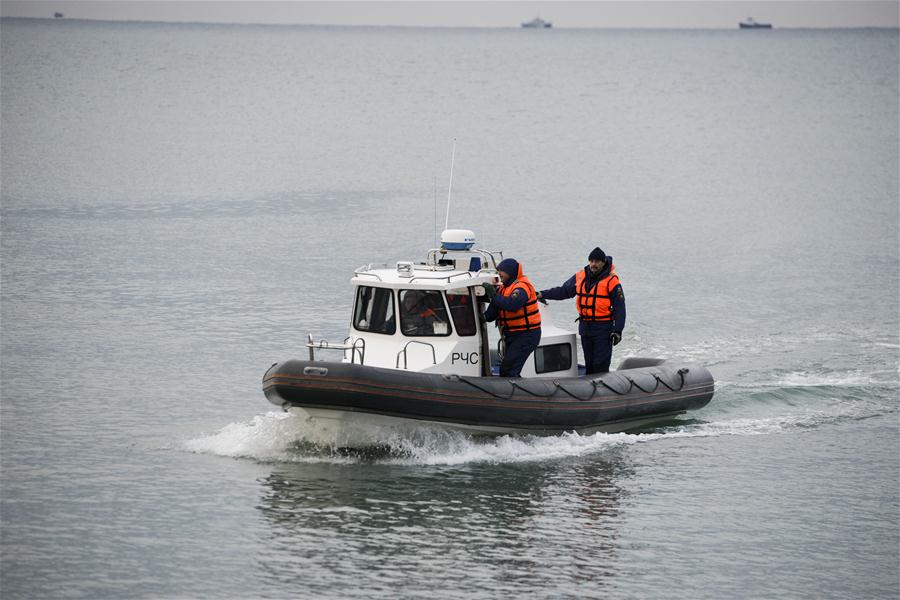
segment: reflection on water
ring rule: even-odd
[[[586,583],[593,590],[605,588],[614,571],[618,530],[624,518],[620,507],[623,491],[620,481],[631,473],[615,449],[572,461],[466,465],[461,467],[416,467],[368,462],[348,464],[279,464],[264,481],[259,509],[268,523],[275,560],[268,560],[261,570],[278,581],[291,582],[300,576],[309,591],[339,593],[365,584],[367,590],[391,595],[396,577],[403,576],[405,594],[435,590],[436,579],[467,595],[490,596],[512,584],[517,591],[554,588],[575,593]]]

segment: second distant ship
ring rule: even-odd
[[[529,21],[521,23],[521,27],[526,28],[552,28],[552,22],[545,21],[538,17],[536,17]]]
[[[742,29],[771,29],[773,24],[769,23],[763,23],[755,21],[753,18],[748,18],[747,20],[739,23],[739,27]]]

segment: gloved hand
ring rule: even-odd
[[[612,332],[611,334],[610,332],[610,339],[612,343],[613,346],[617,345],[621,340],[622,336],[621,337],[621,333],[616,332]]]
[[[492,284],[484,283],[483,287],[485,291],[485,296],[489,301],[493,299],[493,297],[497,294],[497,290]]]
[[[545,305],[549,305],[547,301],[543,299],[542,295],[543,294],[539,291],[536,292],[536,297],[538,301]]]

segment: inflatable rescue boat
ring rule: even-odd
[[[540,344],[524,366],[521,378],[497,377],[502,349],[497,332],[484,321],[487,290],[499,282],[496,267],[503,253],[474,248],[475,236],[470,230],[444,230],[440,247],[429,251],[424,262],[399,262],[394,265],[366,265],[356,270],[351,280],[354,296],[349,335],[340,343],[307,338],[308,359],[274,363],[263,376],[263,391],[271,403],[312,420],[324,427],[430,425],[487,434],[519,433],[550,434],[563,432],[624,431],[662,422],[710,403],[714,393],[714,378],[704,366],[683,361],[633,357],[624,359],[615,371],[585,376],[577,361],[577,334],[554,326],[544,318]],[[339,359],[329,361],[319,358],[326,351],[341,352]]]

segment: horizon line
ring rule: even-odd
[[[364,28],[442,29],[460,29],[511,30],[530,29],[519,25],[500,26],[458,25],[390,24],[351,24],[329,23],[289,23],[185,20],[129,19],[92,18],[88,17],[22,16],[0,16],[0,20],[16,20],[112,23],[140,23],[170,25],[212,25],[235,26],[308,27]],[[553,26],[549,28],[538,28],[537,31],[558,30],[578,31],[589,30],[609,30],[630,31],[636,30],[657,31],[723,31],[742,30],[737,23],[733,26],[700,26],[696,27],[684,26],[661,27],[655,26],[610,26],[606,27],[590,26]],[[900,25],[894,26],[881,25],[787,26],[778,27],[774,25],[762,31],[789,30],[815,30],[819,31],[838,30],[900,30]]]

